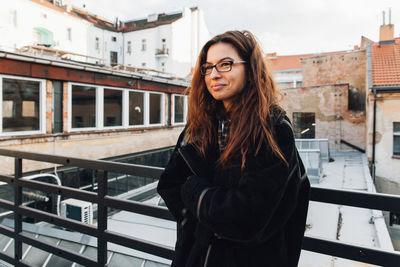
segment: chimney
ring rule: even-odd
[[[65,8],[67,12],[71,12],[72,8],[71,0],[66,0],[65,3]]]
[[[394,26],[395,25],[391,24],[391,9],[389,9],[389,24],[385,24],[385,13],[383,10],[383,25],[380,26],[380,34],[379,43],[382,47],[382,45],[387,45],[394,44]]]

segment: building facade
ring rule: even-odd
[[[390,24],[380,26],[380,41],[368,45],[367,53],[368,57],[367,72],[368,77],[366,89],[367,95],[367,129],[366,133],[367,145],[367,156],[371,163],[378,191],[387,193],[400,194],[400,97],[400,38],[394,38],[394,25]]]
[[[266,60],[273,72],[276,83],[284,94],[282,103],[288,112],[294,125],[296,138],[328,138],[330,150],[339,150],[357,148],[365,151],[365,86],[366,50],[357,47],[353,50],[333,52],[318,54],[309,54],[282,56],[274,54],[267,54]],[[349,143],[352,147],[342,144]]]
[[[185,77],[189,74],[191,69],[195,66],[198,55],[202,46],[209,38],[208,30],[204,21],[203,12],[197,8],[185,8],[183,12],[168,14],[156,14],[150,15],[145,19],[126,22],[124,26],[124,65],[129,65],[158,70],[164,72],[176,73],[180,77]]]
[[[46,47],[49,55],[57,56],[61,55],[61,58],[99,65],[112,66],[123,65],[171,73],[179,77],[187,77],[196,63],[197,56],[202,46],[208,40],[209,35],[202,11],[198,8],[186,8],[181,12],[166,14],[153,14],[144,19],[123,22],[121,21],[110,22],[98,16],[71,6],[70,1],[17,0],[3,2],[0,19],[0,34],[8,37],[0,39],[0,49],[11,52],[16,51],[32,52],[32,46],[37,53],[43,54],[41,47]]]
[[[187,105],[187,97],[183,92],[189,84],[183,80],[162,78],[132,72],[113,70],[68,61],[50,60],[44,58],[6,52],[0,52],[0,146],[6,148],[65,155],[96,159],[106,158],[174,145],[179,134],[186,121]],[[1,158],[0,163],[0,170],[3,174],[10,172],[11,158]],[[35,162],[24,163],[24,171],[47,168],[47,165],[41,165]]]

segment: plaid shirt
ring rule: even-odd
[[[222,151],[224,150],[228,140],[229,136],[229,132],[230,120],[227,120],[219,119],[218,130],[218,142],[220,151]]]

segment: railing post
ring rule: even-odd
[[[104,198],[107,194],[107,172],[102,170],[98,170],[98,219],[97,223],[98,227],[98,237],[97,256],[98,266],[106,266],[107,260],[107,243],[104,233],[107,228],[107,208],[104,203]]]
[[[22,243],[20,239],[19,235],[22,231],[22,216],[17,208],[22,204],[22,187],[19,185],[18,180],[22,175],[22,158],[15,158],[14,163],[14,173],[15,177],[14,182],[14,205],[15,209],[14,216],[14,258],[17,266],[22,257]]]

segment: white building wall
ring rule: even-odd
[[[157,69],[155,58],[155,54],[156,42],[158,38],[158,28],[149,28],[151,29],[146,29],[138,31],[128,32],[124,34],[124,38],[125,46],[126,47],[128,41],[131,41],[132,49],[132,53],[127,55],[126,49],[124,49],[125,61],[125,65],[128,65],[136,67],[143,67],[153,69]],[[142,48],[142,40],[146,40],[146,48],[144,51]],[[145,66],[141,65],[145,62]]]
[[[51,48],[82,54],[86,54],[87,48],[87,29],[90,23],[77,17],[48,8],[28,0],[15,0],[11,1],[2,1],[2,6],[0,10],[0,36],[4,36],[0,40],[0,48],[7,50],[13,50],[24,46],[36,44],[37,37],[34,29],[38,27],[47,29],[53,33],[54,46]],[[68,40],[68,29],[70,29],[71,35],[71,40]]]
[[[0,38],[0,49],[12,51],[27,45],[35,45],[37,37],[35,28],[43,28],[53,33],[53,44],[52,48],[93,57],[85,60],[91,63],[101,63],[107,65],[111,65],[111,50],[118,53],[118,65],[128,65],[136,67],[143,67],[176,74],[179,77],[186,77],[195,65],[199,52],[203,45],[210,37],[204,21],[204,16],[202,10],[185,8],[183,12],[183,17],[170,24],[147,29],[124,33],[102,29],[89,22],[74,15],[52,9],[28,0],[15,0],[11,1],[3,1],[0,11],[0,35],[8,38]],[[166,40],[165,44],[169,55],[156,55],[156,49],[162,49],[162,39]],[[131,41],[131,54],[127,52],[127,42]],[[142,39],[146,39],[146,50],[142,50]],[[113,36],[117,38],[115,42],[111,40]],[[95,37],[99,38],[97,46]]]
[[[388,97],[382,101],[377,100],[376,128],[377,135],[376,152],[376,175],[390,180],[399,184],[400,184],[400,159],[396,158],[393,158],[393,122],[397,122],[400,121],[399,116],[399,100],[394,97],[392,98]],[[372,117],[371,119],[369,125],[372,127]],[[369,111],[373,111],[373,107],[370,107]]]
[[[173,61],[172,72],[176,74],[181,77],[186,77],[190,73],[191,67],[191,49],[192,45],[191,30],[192,29],[190,9],[185,8],[182,18],[172,23],[172,52],[170,55]]]
[[[111,65],[111,51],[117,52],[118,56],[118,61],[117,61],[119,65],[123,65],[123,46],[124,42],[123,41],[124,37],[122,33],[106,30],[90,24],[88,31],[88,36],[87,38],[88,42],[88,46],[87,55],[93,57],[97,58],[102,59],[105,65]],[[112,41],[112,37],[116,37],[116,42]],[[96,38],[99,38],[97,46],[96,44]]]
[[[204,14],[202,10],[198,9],[197,9],[193,11],[192,12],[192,37],[191,58],[191,68],[194,68],[196,64],[199,53],[205,43],[210,39],[210,35],[204,20]]]

